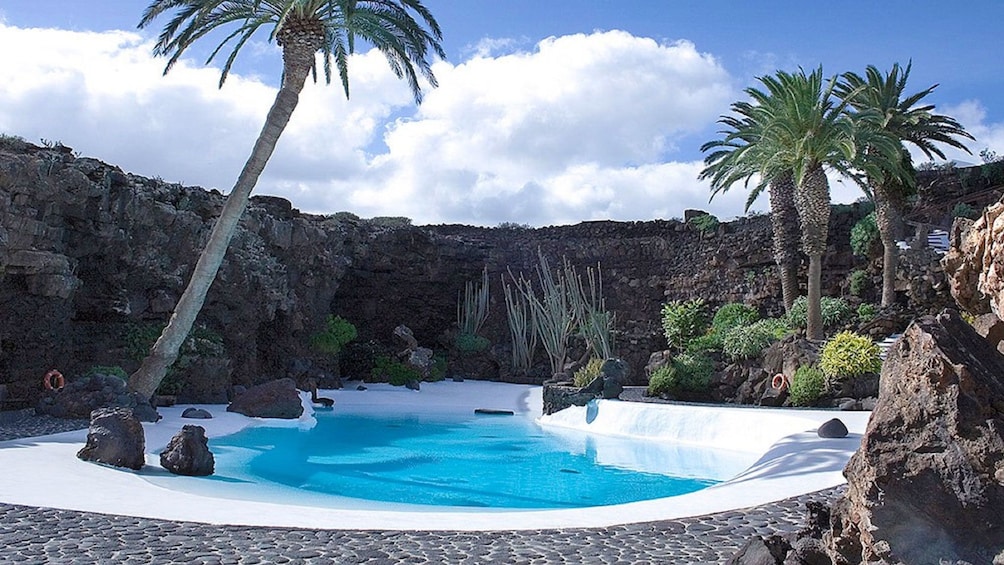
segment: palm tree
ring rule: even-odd
[[[794,199],[802,230],[802,247],[809,259],[807,291],[808,310],[806,331],[809,339],[818,340],[823,338],[821,310],[821,282],[822,258],[826,250],[830,211],[829,185],[826,168],[854,178],[858,173],[850,168],[855,161],[857,148],[867,136],[869,145],[878,153],[898,152],[898,146],[870,129],[859,131],[846,110],[847,102],[834,100],[835,77],[824,82],[821,66],[808,75],[801,69],[796,74],[778,70],[774,75],[759,78],[765,90],[750,87],[745,91],[752,97],[755,120],[763,125],[758,143],[764,146],[758,153],[761,184],[790,170],[796,187]],[[872,118],[870,113],[860,112],[859,117],[863,122]],[[874,165],[866,163],[870,170]]]
[[[860,112],[870,113],[875,118],[866,122],[899,140],[899,144],[910,143],[916,146],[930,159],[935,155],[945,160],[944,155],[934,143],[943,143],[969,152],[968,148],[955,137],[973,138],[960,124],[950,117],[932,113],[934,105],[916,106],[919,102],[935,89],[937,84],[910,96],[904,94],[912,63],[902,69],[897,62],[885,76],[874,66],[868,66],[864,78],[852,72],[844,73],[835,90],[836,94],[847,100],[851,107]],[[883,272],[882,307],[889,306],[895,302],[895,277],[898,259],[897,239],[902,239],[902,220],[907,196],[915,192],[914,172],[909,153],[902,149],[896,163],[877,163],[883,174],[867,176],[868,189],[875,204],[876,221],[883,246]],[[883,159],[882,154],[866,148],[859,155],[865,159]],[[889,173],[898,168],[903,174]]]
[[[348,57],[354,52],[357,38],[369,42],[384,54],[396,75],[407,80],[417,103],[421,102],[420,74],[433,86],[437,85],[430,67],[432,56],[446,57],[440,43],[442,36],[438,23],[420,0],[155,0],[146,9],[139,24],[141,29],[166,12],[174,12],[157,39],[155,54],[169,56],[165,72],[169,71],[187,49],[202,37],[232,26],[232,30],[209,56],[209,63],[233,40],[232,49],[223,66],[220,82],[222,86],[239,51],[259,30],[267,30],[282,50],[283,70],[280,88],[253,149],[222,209],[190,280],[167,326],[138,370],[129,377],[129,389],[146,397],[152,395],[174,361],[199,312],[254,188],[296,106],[308,74],[316,75],[316,52],[322,52],[325,80],[330,83],[333,63],[336,68],[347,98],[349,94]]]
[[[725,137],[701,145],[701,152],[712,152],[704,159],[705,165],[698,178],[711,180],[712,200],[718,193],[726,191],[738,181],[743,180],[748,188],[750,180],[759,172],[759,164],[765,156],[757,157],[756,153],[770,150],[762,140],[761,131],[765,125],[756,121],[757,113],[752,105],[747,102],[737,102],[732,105],[734,116],[722,116],[718,122],[727,127],[719,132]],[[800,263],[799,244],[799,223],[794,201],[795,184],[790,170],[784,170],[767,180],[772,231],[774,258],[778,266],[785,310],[789,312],[798,294],[798,268]],[[745,207],[746,212],[762,192],[764,185],[759,183],[752,190]]]

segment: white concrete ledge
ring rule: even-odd
[[[754,463],[729,481],[701,491],[670,498],[595,508],[559,510],[493,511],[400,505],[388,510],[361,507],[337,508],[230,499],[201,487],[197,493],[174,487],[193,480],[205,487],[205,479],[173,476],[159,467],[159,451],[184,423],[205,426],[210,437],[225,435],[261,421],[226,412],[223,406],[206,406],[215,415],[212,420],[181,420],[182,406],[161,410],[166,417],[158,424],[145,424],[148,454],[146,468],[134,473],[78,460],[75,455],[86,439],[86,430],[0,443],[0,502],[153,518],[223,524],[342,529],[449,530],[533,529],[559,527],[602,527],[616,524],[678,518],[752,506],[843,484],[841,471],[859,444],[869,413],[647,404],[600,400],[589,407],[570,409],[539,420],[551,429],[574,428],[592,432],[598,438],[623,435],[714,446],[745,453]],[[368,391],[325,391],[323,395],[336,398],[335,409],[353,413],[377,407],[394,410],[471,410],[478,408],[511,409],[527,418],[540,413],[540,387],[471,382],[423,384],[421,392],[373,384]],[[823,440],[814,433],[820,423],[838,416],[852,432],[849,438]],[[310,415],[284,425],[310,426],[313,419]]]

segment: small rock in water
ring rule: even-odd
[[[571,469],[566,469],[564,468],[559,471],[563,473],[576,474],[581,474],[579,471]]]
[[[191,407],[184,410],[181,416],[182,418],[199,419],[213,419],[211,413],[203,409]]]
[[[474,410],[475,414],[490,415],[514,415],[514,412],[510,410],[497,409],[483,408],[478,408]]]
[[[367,387],[363,385],[359,384],[356,388],[357,391],[363,391],[367,390]]]

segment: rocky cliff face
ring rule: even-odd
[[[659,324],[659,307],[668,300],[702,297],[713,305],[736,300],[757,304],[766,313],[778,314],[780,291],[771,256],[769,219],[763,216],[726,223],[705,234],[678,220],[623,223],[602,221],[538,229],[510,229],[455,226],[411,226],[401,222],[364,221],[345,213],[322,217],[299,212],[285,199],[261,196],[253,198],[197,324],[222,337],[228,360],[212,365],[219,379],[245,385],[283,376],[292,359],[309,356],[309,336],[321,328],[328,313],[340,315],[357,325],[360,340],[392,344],[392,330],[402,322],[411,328],[420,343],[442,351],[455,324],[458,293],[487,266],[492,287],[490,313],[484,334],[496,345],[494,362],[480,378],[508,378],[507,329],[501,284],[509,271],[533,275],[539,249],[554,265],[564,256],[581,271],[600,264],[608,309],[617,313],[618,353],[634,367],[638,379],[650,352],[665,348]],[[42,375],[54,366],[70,377],[97,365],[136,368],[136,337],[165,322],[182,291],[224,198],[220,193],[139,177],[91,158],[76,158],[70,149],[7,145],[0,147],[0,381],[9,384],[10,396],[37,397]],[[834,217],[825,268],[824,293],[837,295],[854,260],[847,247],[849,229],[862,212],[855,205]]]

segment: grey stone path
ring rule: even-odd
[[[634,524],[595,529],[566,529],[492,532],[317,530],[200,524],[0,504],[0,562],[36,563],[198,563],[211,564],[276,563],[406,564],[664,564],[725,563],[750,536],[797,531],[803,526],[805,503],[810,500],[831,501],[843,494],[843,486],[816,493],[752,508],[699,517]],[[0,440],[65,430],[70,423],[29,417],[0,424]]]

